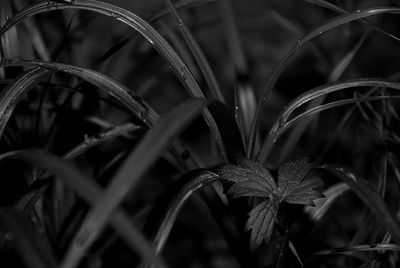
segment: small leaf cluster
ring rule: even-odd
[[[246,159],[240,159],[237,165],[225,165],[218,170],[219,175],[223,180],[234,184],[229,189],[227,193],[234,198],[245,197],[258,197],[263,200],[251,210],[246,225],[246,230],[251,231],[250,242],[251,249],[254,250],[259,247],[264,240],[268,242],[272,234],[275,221],[277,217],[279,206],[282,202],[314,206],[313,200],[324,197],[318,189],[322,186],[322,181],[317,177],[308,177],[306,176],[314,166],[305,159],[286,163],[281,166],[278,172],[277,182],[261,162],[256,162]]]

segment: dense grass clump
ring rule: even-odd
[[[286,267],[400,267],[400,203],[399,120],[398,108],[399,90],[400,5],[397,1],[330,1],[318,0],[296,1],[173,0],[155,1],[77,0],[1,0],[0,5],[0,172],[0,267],[11,267]]]

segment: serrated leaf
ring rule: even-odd
[[[273,229],[275,220],[278,212],[278,201],[274,200],[267,200],[262,202],[250,211],[249,218],[246,225],[246,229],[251,231],[250,242],[250,246],[252,252],[259,247],[265,239],[268,242],[272,234]]]
[[[323,197],[323,196],[317,189],[323,186],[322,182],[319,177],[306,178],[306,176],[313,166],[306,158],[300,160],[292,162],[285,163],[279,170],[278,179],[278,189],[281,195],[281,200],[289,203],[309,205],[314,206],[313,200]]]
[[[233,195],[234,198],[246,196],[250,196],[268,198],[272,198],[272,195],[277,192],[277,187],[275,182],[273,178],[267,169],[259,162],[253,162],[249,160],[245,159],[241,159],[238,166],[232,165],[226,165],[219,170],[219,174],[224,180],[236,183],[229,189],[228,194]]]

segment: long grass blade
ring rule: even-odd
[[[302,38],[298,40],[294,46],[289,51],[277,66],[268,82],[266,87],[263,92],[259,101],[254,119],[252,123],[247,149],[253,156],[254,145],[255,139],[257,135],[259,124],[263,110],[267,102],[270,92],[275,86],[278,79],[293,57],[302,47],[312,40],[325,32],[347,23],[375,15],[388,13],[399,14],[400,12],[400,8],[383,7],[381,8],[371,8],[354,12],[334,18],[311,31]]]
[[[31,225],[33,225],[23,213],[13,209],[4,208],[0,210],[0,226],[2,230],[7,232],[12,236],[12,240],[19,254],[25,263],[26,267],[35,268],[54,268],[58,267],[56,260],[52,252],[52,248],[48,242],[44,237],[37,233],[37,230]]]
[[[324,0],[305,0],[305,1],[322,7],[331,10],[340,14],[349,14],[350,12],[338,6]],[[390,38],[398,42],[400,42],[400,38],[396,37],[396,36],[385,31],[380,28],[376,25],[372,23],[365,19],[363,19],[359,21],[369,28]]]
[[[218,175],[209,171],[201,170],[193,171],[186,174],[173,185],[169,189],[164,195],[160,197],[150,215],[148,219],[149,226],[147,228],[149,233],[152,233],[152,240],[153,246],[157,254],[161,252],[169,236],[171,230],[178,216],[180,211],[187,200],[198,190],[216,181],[219,177]]]
[[[153,128],[144,138],[130,155],[129,155],[120,168],[104,194],[94,207],[86,218],[74,239],[66,255],[62,265],[63,268],[67,268],[74,267],[80,260],[87,249],[94,241],[104,228],[111,215],[115,209],[128,193],[137,183],[139,179],[156,160],[174,136],[178,135],[181,130],[188,124],[202,111],[206,104],[205,100],[196,98],[189,100],[174,109]]]
[[[324,198],[318,199],[314,201],[315,207],[312,207],[308,206],[304,208],[304,210],[310,217],[310,218],[316,222],[320,220],[328,211],[336,200],[350,189],[350,187],[345,183],[339,183],[330,187],[322,193],[326,197]]]
[[[349,81],[330,84],[324,85],[308,91],[299,96],[287,105],[271,129],[268,136],[261,149],[258,158],[261,161],[265,161],[275,142],[278,136],[282,133],[281,130],[283,127],[288,128],[287,122],[292,113],[299,107],[308,102],[331,93],[355,87],[380,87],[400,90],[400,83],[391,82],[386,80],[370,79],[358,79]],[[360,97],[358,98],[354,98],[350,100],[342,100],[337,103],[328,104],[317,107],[305,112],[306,114],[310,115],[323,107],[322,109],[329,109],[329,107],[333,107],[338,104],[343,103],[344,106],[346,102],[349,104],[353,102],[358,102],[370,97]],[[290,123],[293,124],[294,120]]]
[[[216,79],[216,78],[204,53],[187,26],[170,0],[164,0],[167,7],[171,13],[181,32],[184,39],[195,59],[197,63],[214,98],[224,103],[224,97]]]
[[[96,184],[95,184],[93,179],[83,174],[74,166],[58,157],[43,151],[31,150],[23,150],[10,152],[0,155],[0,160],[11,159],[16,159],[28,163],[33,164],[53,174],[66,185],[70,187],[74,190],[93,207],[99,202],[103,194],[103,190]],[[108,218],[115,230],[137,254],[152,263],[157,267],[165,268],[167,267],[159,257],[157,257],[150,245],[142,234],[132,223],[126,214],[120,210],[116,209],[111,217]]]
[[[18,12],[5,23],[0,31],[0,36],[2,35],[11,28],[28,17],[38,14],[61,9],[71,9],[88,10],[111,17],[129,26],[137,31],[148,40],[150,44],[154,47],[167,62],[185,87],[195,96],[200,97],[204,96],[196,81],[186,66],[175,52],[159,33],[146,22],[138,16],[124,9],[111,4],[94,0],[74,0],[73,4],[60,1],[49,1],[45,0],[33,4]]]
[[[354,47],[347,53],[344,56],[336,65],[330,74],[328,78],[328,82],[337,82],[347,68],[348,67],[366,39],[369,33],[369,32],[363,35]],[[297,124],[295,128],[291,132],[283,148],[279,150],[279,153],[277,163],[281,163],[285,156],[291,153],[310,123],[312,122],[312,117],[307,120],[303,120],[302,124]],[[306,110],[308,110],[314,107],[319,106],[325,101],[325,96],[311,101]]]
[[[127,25],[140,33],[159,53],[167,62],[173,71],[191,96],[203,98],[205,97],[202,91],[195,80],[193,76],[181,59],[173,49],[157,31],[137,15],[124,9],[111,4],[106,3],[94,0],[75,0],[71,2],[53,1],[45,0],[33,4],[18,12],[6,22],[0,30],[0,36],[14,26],[28,17],[38,14],[61,9],[71,9],[88,10],[111,17]],[[206,109],[203,115],[220,149],[222,155],[226,160],[225,149],[216,125],[212,117]]]
[[[390,232],[394,240],[398,244],[400,244],[400,227],[397,220],[391,213],[386,205],[384,201],[377,192],[373,190],[372,186],[368,185],[364,179],[359,176],[353,171],[345,167],[337,165],[325,165],[321,167],[328,171],[337,177],[350,186],[350,188],[354,191],[364,204],[368,207],[379,223],[389,232]]]
[[[138,96],[134,94],[132,90],[129,89],[114,79],[102,73],[90,69],[62,63],[37,61],[21,60],[4,60],[1,64],[4,66],[21,66],[29,65],[41,67],[51,70],[64,72],[78,77],[96,86],[100,89],[104,91],[104,93],[113,97],[127,109],[131,115],[136,117],[146,125],[150,127],[159,121],[159,115]]]
[[[24,96],[26,92],[33,88],[41,82],[45,80],[50,77],[53,72],[40,67],[35,68],[25,72],[19,76],[13,81],[4,89],[0,92],[0,139],[2,136],[5,128],[9,120],[16,105],[20,99]]]
[[[390,100],[399,99],[400,97],[400,96],[373,96],[371,97],[357,97],[349,99],[336,101],[315,107],[305,112],[300,114],[294,118],[287,122],[285,124],[282,128],[278,131],[277,136],[278,137],[285,131],[290,127],[299,121],[305,118],[325,110],[332,109],[341,106],[356,103],[354,104],[361,103],[366,103],[374,101],[383,100]]]

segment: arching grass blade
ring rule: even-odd
[[[252,123],[247,149],[253,156],[254,144],[262,114],[262,112],[268,99],[270,91],[274,88],[278,79],[293,57],[304,45],[325,32],[347,23],[375,15],[388,13],[393,14],[400,14],[400,8],[383,7],[381,8],[371,8],[354,12],[334,18],[311,31],[302,38],[298,40],[294,46],[289,51],[277,66],[268,82],[266,87],[263,92],[259,101],[254,119]]]
[[[5,88],[1,91],[0,96],[0,139],[3,134],[5,128],[9,120],[16,105],[20,99],[24,96],[26,92],[33,88],[41,82],[45,80],[50,77],[53,72],[40,67],[35,68],[25,72],[18,77]]]
[[[398,244],[400,244],[400,227],[398,222],[396,218],[392,215],[383,199],[379,195],[376,191],[373,190],[372,186],[368,185],[364,179],[360,177],[353,171],[345,167],[337,165],[325,165],[321,167],[328,171],[337,177],[350,186],[350,187],[357,195],[366,206],[387,231],[390,232],[394,240]]]

